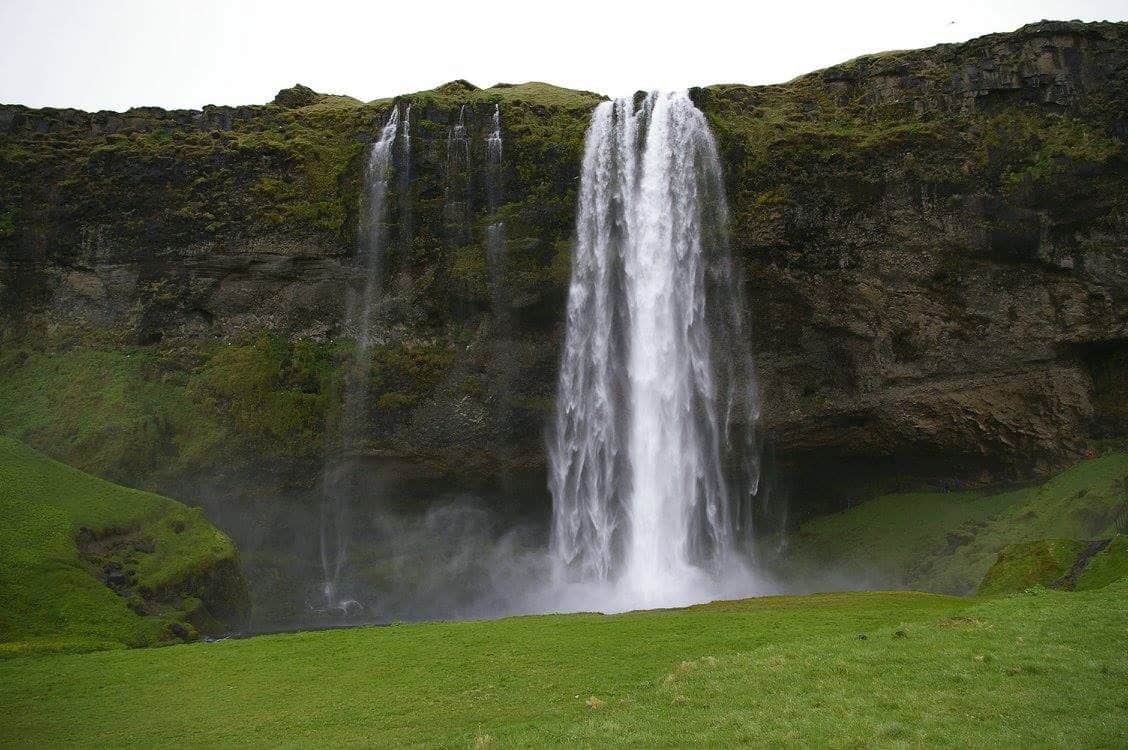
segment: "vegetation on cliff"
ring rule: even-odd
[[[541,417],[550,401],[553,358],[546,346],[567,281],[575,181],[589,112],[600,97],[538,83],[477,88],[458,81],[432,90],[367,104],[295,86],[270,105],[182,112],[140,109],[121,114],[5,107],[0,118],[0,217],[0,313],[19,324],[5,333],[4,400],[33,402],[6,416],[0,429],[92,471],[143,484],[157,467],[170,476],[215,460],[304,459],[318,452],[347,342],[340,330],[339,287],[329,281],[330,300],[313,299],[303,287],[316,274],[344,275],[355,241],[363,152],[394,106],[412,109],[411,154],[395,168],[412,179],[393,179],[382,313],[389,329],[372,374],[380,403],[373,431],[373,449],[457,463],[467,450],[448,452],[452,436],[466,436],[481,457],[540,453],[537,444],[512,450],[511,424],[499,424],[496,414],[517,415],[518,428]],[[265,260],[294,292],[284,296],[251,288],[237,292],[239,306],[261,297],[284,305],[275,314],[255,314],[235,329],[226,328],[227,313],[198,297],[239,267]],[[494,317],[482,234],[486,224],[501,218],[511,251],[498,274],[502,304],[518,313],[504,331]],[[483,179],[484,133],[500,103],[505,153],[497,213],[487,217]],[[158,439],[121,447],[106,424],[122,423],[109,392],[127,382],[142,388],[135,414]],[[79,369],[84,358],[105,366],[112,386],[88,388],[82,397],[50,380],[59,368]],[[79,296],[49,314],[41,307],[58,281],[50,267],[64,267]],[[100,270],[106,267],[149,268],[124,295]],[[493,386],[499,361],[508,370],[539,373],[501,390]],[[437,418],[463,402],[475,404],[448,432]],[[97,452],[75,444],[89,441],[74,421],[90,422],[103,440]],[[290,355],[314,358],[314,375],[288,371]],[[467,140],[451,152],[451,128],[463,117]]]
[[[10,439],[0,438],[0,564],[0,657],[48,651],[81,651],[176,642],[238,626],[247,615],[247,592],[234,545],[196,510],[159,496],[118,486],[58,463]]]
[[[307,457],[320,452],[323,426],[336,380],[334,349],[323,343],[264,335],[227,343],[207,341],[184,342],[176,346],[125,346],[75,335],[58,335],[44,339],[9,340],[0,358],[0,432],[36,446],[78,468],[123,482],[160,485],[163,481],[213,464],[221,453],[234,464],[281,457]]]

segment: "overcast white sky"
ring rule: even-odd
[[[1128,20],[1128,0],[992,0],[936,2],[843,2],[706,0],[633,2],[598,0],[511,1],[377,0],[0,0],[0,103],[120,110],[141,105],[183,108],[267,102],[281,88],[301,82],[323,92],[347,94],[366,100],[429,88],[459,77],[480,85],[538,80],[610,94],[724,82],[774,83],[866,53],[960,41],[1041,19]]]

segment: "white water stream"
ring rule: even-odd
[[[648,95],[637,108],[629,98],[603,103],[594,112],[585,147],[554,433],[550,440],[550,488],[554,501],[552,553],[564,605],[614,610],[677,605],[756,592],[757,584],[741,552],[749,532],[750,504],[759,476],[754,430],[758,414],[753,371],[747,347],[739,283],[732,275],[726,232],[727,210],[717,149],[705,118],[683,91]]]

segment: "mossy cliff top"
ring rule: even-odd
[[[271,104],[167,111],[143,106],[121,113],[0,106],[0,155],[5,191],[0,208],[0,246],[17,257],[34,252],[37,238],[27,236],[40,223],[55,227],[49,240],[53,257],[80,258],[79,235],[97,229],[130,246],[121,250],[153,254],[158,246],[194,242],[214,242],[265,234],[283,234],[351,248],[360,173],[359,154],[379,131],[394,104],[415,104],[417,143],[444,142],[463,105],[470,110],[468,123],[477,137],[496,104],[505,105],[504,129],[510,156],[530,171],[529,180],[543,182],[543,169],[568,169],[559,157],[543,163],[548,142],[565,150],[559,154],[577,162],[587,115],[599,96],[538,83],[477,88],[457,82],[430,90],[367,103],[344,96],[320,94],[300,85],[281,91]],[[49,196],[35,190],[35,178],[50,179],[61,192]],[[48,216],[40,205],[45,199],[52,204]]]

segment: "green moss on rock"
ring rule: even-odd
[[[1037,585],[1049,587],[1067,575],[1087,545],[1083,541],[1064,539],[1052,539],[1008,545],[1001,550],[996,561],[988,571],[978,589],[980,595],[1018,592]]]

